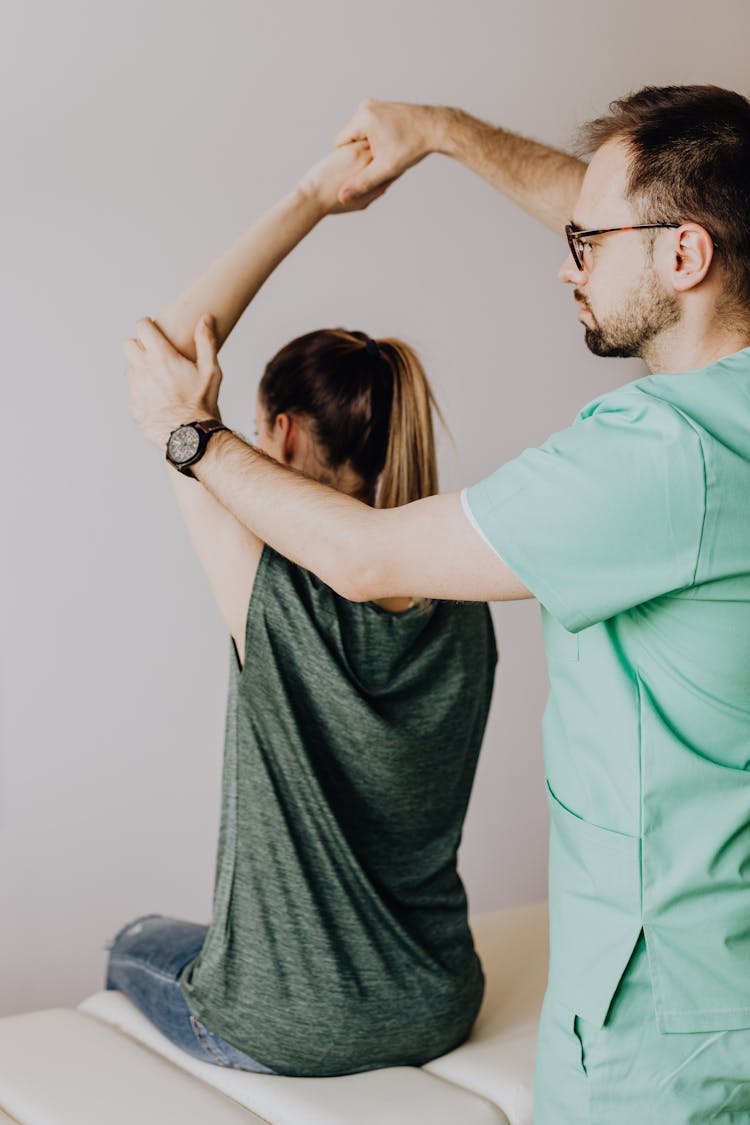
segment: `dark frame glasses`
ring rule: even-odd
[[[572,257],[579,272],[584,270],[583,249],[586,244],[581,240],[585,237],[592,237],[598,235],[620,231],[624,231],[663,228],[676,228],[682,225],[681,223],[665,223],[645,224],[593,230],[581,230],[571,222],[565,225],[565,232]]]

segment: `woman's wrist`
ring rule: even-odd
[[[322,192],[313,183],[306,183],[303,178],[289,194],[287,198],[293,209],[310,222],[310,229],[330,213],[330,208],[326,203]]]

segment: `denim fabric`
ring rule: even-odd
[[[193,1057],[208,1063],[261,1073],[274,1073],[269,1068],[251,1058],[206,1028],[189,1010],[179,987],[179,979],[182,968],[197,955],[202,946],[208,927],[155,914],[140,917],[122,928],[111,943],[107,968],[106,989],[122,991],[167,1039]]]

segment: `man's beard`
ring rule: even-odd
[[[659,333],[675,325],[680,319],[679,303],[675,294],[665,292],[660,286],[654,271],[645,272],[641,280],[623,302],[620,311],[613,314],[603,323],[599,322],[591,309],[586,306],[595,322],[593,327],[586,326],[585,337],[586,345],[593,354],[605,357],[642,357],[645,348]]]

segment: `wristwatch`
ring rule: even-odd
[[[211,435],[221,430],[228,430],[227,426],[215,419],[196,421],[179,426],[171,433],[167,443],[166,452],[166,458],[177,470],[186,475],[195,478],[190,466],[196,463],[203,455]]]

